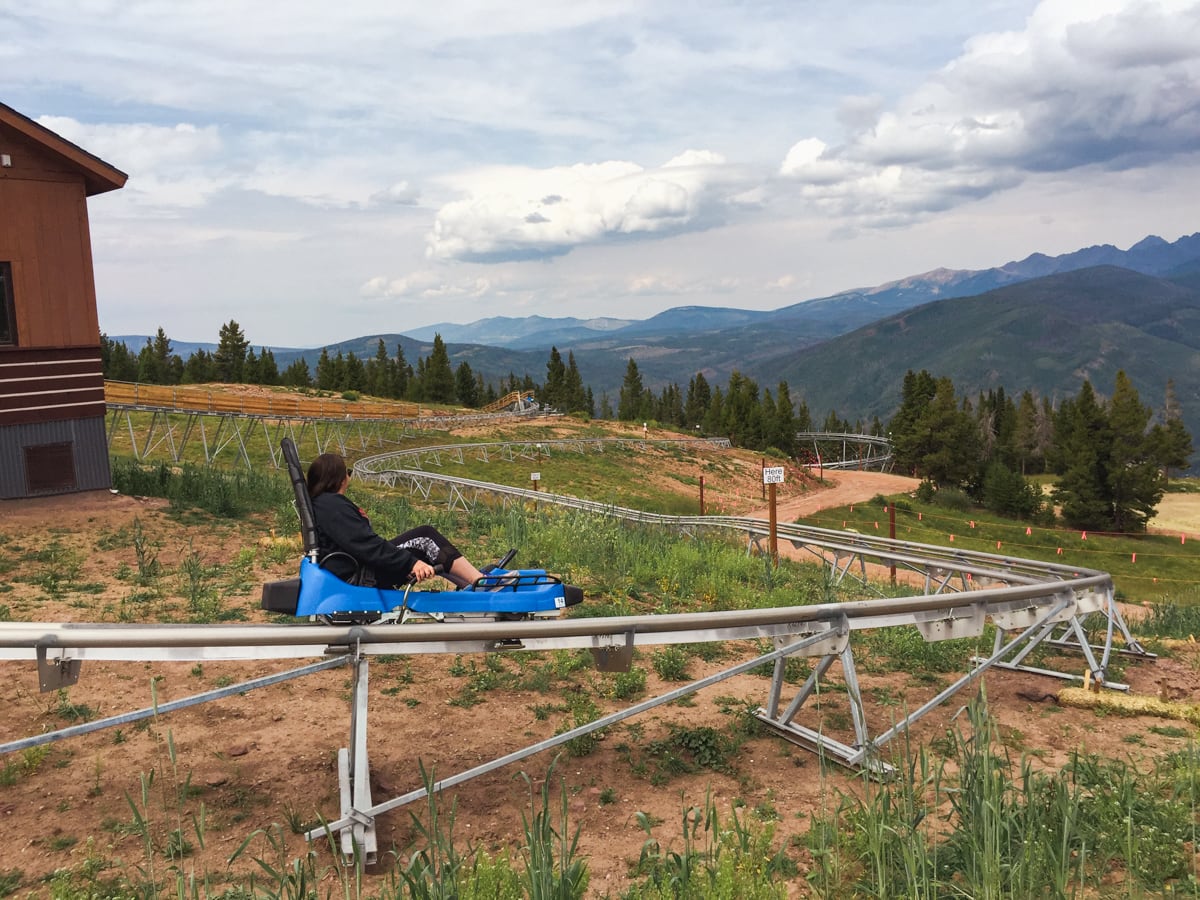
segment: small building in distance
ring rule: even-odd
[[[126,174],[0,102],[0,499],[6,499],[110,488],[111,478],[105,430],[106,412],[87,197],[123,187]]]

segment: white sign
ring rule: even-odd
[[[540,480],[540,472],[533,472],[530,476],[530,480],[535,482]]]
[[[763,484],[782,484],[784,481],[784,467],[765,467],[762,469],[763,477]]]

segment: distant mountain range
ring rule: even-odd
[[[962,394],[1002,386],[1012,395],[1030,387],[1043,396],[1074,395],[1085,376],[1101,394],[1111,390],[1116,370],[1125,369],[1147,405],[1160,407],[1166,378],[1173,378],[1188,426],[1200,445],[1200,237],[1198,233],[1170,242],[1151,235],[1126,250],[1103,244],[1055,257],[1039,254],[982,271],[939,269],[875,287],[852,290],[763,312],[717,307],[676,307],[645,320],[495,317],[463,325],[445,323],[400,334],[370,335],[328,346],[329,351],[372,357],[381,338],[391,353],[399,343],[411,363],[430,352],[434,335],[440,333],[455,365],[464,360],[489,380],[527,372],[542,382],[550,347],[573,352],[585,383],[592,387],[597,401],[606,392],[614,404],[629,358],[636,359],[645,384],[656,392],[672,381],[684,388],[697,371],[722,387],[735,368],[769,389],[786,379],[794,399],[805,399],[813,415],[822,419],[831,408],[848,420],[888,419],[898,403],[901,379],[908,368],[949,376]],[[314,367],[321,350],[272,348],[281,369],[301,355]],[[174,350],[184,358],[200,346],[211,351],[216,345],[173,341]],[[119,336],[133,350],[141,349],[147,336]]]

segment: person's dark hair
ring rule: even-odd
[[[309,496],[314,498],[323,493],[338,493],[347,474],[347,467],[344,459],[341,455],[334,453],[324,453],[316,457],[310,465],[307,474],[306,480]]]

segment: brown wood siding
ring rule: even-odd
[[[12,156],[12,166],[0,169],[0,260],[12,262],[18,348],[99,347],[99,331],[86,204],[86,188],[83,176],[58,157],[11,129],[0,128],[0,151]]]
[[[105,416],[106,410],[101,362],[98,350],[84,351],[11,351],[0,353],[0,426],[53,421],[74,420]]]

